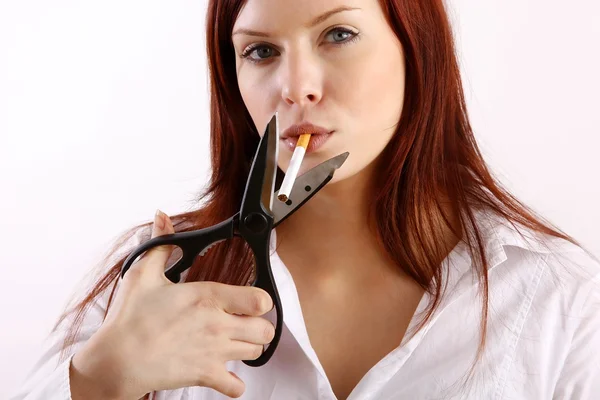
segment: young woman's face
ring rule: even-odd
[[[241,11],[233,29],[232,39],[235,48],[237,76],[241,95],[260,134],[275,112],[279,113],[280,132],[295,124],[306,122],[322,127],[331,132],[324,143],[314,151],[307,152],[299,174],[336,155],[348,151],[351,155],[334,177],[334,181],[347,178],[365,169],[381,153],[395,131],[402,110],[405,84],[405,66],[401,44],[386,21],[378,0],[248,0]],[[281,141],[278,165],[286,172],[293,150],[289,141]],[[311,140],[317,143],[316,136]]]

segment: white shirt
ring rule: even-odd
[[[463,384],[479,344],[481,306],[476,276],[472,273],[471,260],[464,244],[458,244],[442,264],[448,271],[448,290],[434,316],[420,332],[388,354],[369,370],[350,394],[347,400],[427,399],[600,399],[600,264],[579,248],[564,241],[543,236],[550,249],[522,237],[513,229],[478,214],[478,223],[484,231],[484,243],[489,262],[489,321],[486,348],[470,380]],[[247,385],[242,399],[275,400],[313,399],[332,400],[336,398],[321,364],[309,340],[293,278],[277,254],[273,253],[271,263],[284,310],[284,323],[280,343],[271,360],[262,367],[250,367],[239,361],[228,361],[228,369],[235,372]],[[46,349],[21,387],[11,399],[44,400],[70,399],[69,378],[69,359],[58,364],[58,351],[63,332],[48,338]],[[228,398],[210,388],[190,387],[159,392],[154,399],[218,400]],[[95,303],[86,316],[73,353],[99,328],[105,312],[107,295]],[[416,316],[426,307],[430,297],[426,294],[421,301],[409,329],[421,320]],[[269,316],[273,321],[274,309]]]

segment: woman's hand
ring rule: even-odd
[[[227,360],[249,360],[258,358],[262,353],[264,344],[270,343],[274,336],[275,329],[272,323],[261,316],[273,308],[272,298],[264,290],[253,287],[229,285],[212,282],[193,282],[173,284],[164,274],[165,265],[172,251],[171,246],[162,246],[150,250],[127,271],[102,326],[73,358],[71,368],[71,389],[75,400],[77,393],[85,393],[89,399],[92,391],[78,391],[78,384],[92,380],[104,385],[96,390],[105,396],[122,399],[137,399],[151,391],[173,389],[190,386],[210,387],[230,397],[240,397],[246,389],[242,380],[224,367]],[[151,237],[174,233],[173,225],[165,214],[157,212]]]

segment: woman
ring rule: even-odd
[[[138,232],[140,242],[161,234],[198,229],[226,218],[236,211],[259,135],[274,111],[279,113],[282,130],[307,121],[324,129],[326,142],[306,155],[300,173],[335,155],[349,150],[350,157],[327,186],[277,229],[271,262],[285,312],[283,337],[271,361],[259,368],[248,367],[239,360],[255,359],[274,333],[267,315],[273,304],[264,291],[245,285],[252,280],[252,257],[244,243],[235,241],[219,244],[187,271],[185,283],[171,284],[162,273],[171,250],[158,249],[133,266],[121,282],[118,276],[125,256],[113,265],[81,303],[58,323],[55,338],[16,398],[39,399],[135,399],[143,396],[159,399],[215,399],[239,396],[250,399],[499,399],[592,398],[600,389],[600,267],[575,241],[536,216],[498,185],[487,170],[469,125],[449,23],[441,0],[302,0],[210,0],[207,18],[208,57],[211,71],[211,142],[213,171],[202,209],[170,218],[159,212],[153,223],[133,228],[124,240]],[[282,172],[287,169],[294,141],[288,140],[280,155]]]

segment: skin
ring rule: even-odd
[[[349,151],[350,157],[327,186],[277,228],[278,253],[293,277],[310,341],[338,399],[345,399],[369,369],[400,344],[424,291],[387,258],[385,251],[378,246],[366,217],[377,159],[393,135],[403,107],[405,68],[402,47],[388,25],[377,0],[301,0],[248,0],[235,23],[234,31],[247,30],[262,31],[267,37],[246,32],[233,35],[239,90],[260,133],[275,112],[279,112],[282,131],[293,124],[307,121],[335,131],[328,142],[317,151],[306,156],[300,173],[342,152]],[[72,358],[70,381],[73,399],[110,399],[139,398],[149,391],[194,386],[210,387],[230,397],[239,397],[244,393],[245,383],[224,368],[228,360],[256,359],[274,334],[274,326],[261,316],[273,308],[270,296],[259,288],[203,282],[172,283],[164,277],[164,268],[171,251],[167,247],[154,249],[128,271],[101,327]],[[157,214],[151,237],[174,233],[174,227],[167,216]],[[284,146],[280,146],[280,167],[286,171],[292,152]],[[330,14],[311,26],[310,21],[341,6],[359,8]],[[250,58],[239,57],[252,44],[261,44],[261,50],[247,53]],[[249,60],[256,57],[268,59],[256,64]]]
[[[327,186],[276,230],[280,240],[294,232],[295,239],[302,239],[305,252],[310,258],[311,273],[325,280],[337,281],[336,277],[351,275],[359,281],[365,277],[365,260],[382,259],[367,225],[366,214],[370,194],[369,183],[376,172],[374,162],[391,139],[402,112],[405,81],[405,66],[402,46],[386,21],[378,1],[307,0],[300,2],[289,0],[248,0],[234,25],[232,39],[236,53],[236,64],[240,93],[260,133],[275,112],[279,112],[281,131],[296,123],[306,121],[336,131],[318,151],[305,155],[300,174],[322,162],[345,151],[351,152],[349,157]],[[279,166],[286,171],[293,152],[284,146],[280,146]],[[340,7],[356,8],[335,13],[311,26],[310,22],[327,12]],[[260,31],[268,36],[262,37],[244,30]],[[331,248],[343,250],[332,254]],[[250,48],[246,58],[240,57]],[[368,277],[374,272],[370,266]]]
[[[402,112],[405,83],[405,63],[401,44],[387,23],[377,0],[248,0],[234,25],[232,39],[236,53],[236,64],[239,89],[249,112],[260,133],[275,112],[279,113],[281,131],[296,123],[307,121],[335,131],[325,145],[305,157],[299,174],[347,150],[351,154],[329,184],[299,210],[277,228],[278,253],[294,278],[309,337],[337,397],[345,399],[367,371],[400,343],[423,293],[422,289],[389,260],[377,243],[366,218],[376,160],[392,137]],[[292,153],[286,146],[280,146],[279,165],[286,172]],[[340,7],[356,8],[331,14],[314,24],[309,23],[325,13]]]

